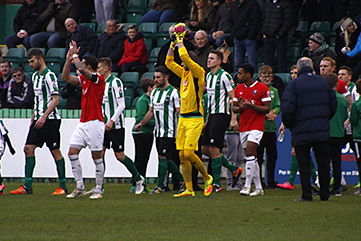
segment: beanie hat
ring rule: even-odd
[[[320,33],[317,32],[313,34],[309,37],[309,40],[311,40],[320,45],[322,45],[323,44],[325,40],[324,36]]]

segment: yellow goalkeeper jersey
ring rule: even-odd
[[[181,59],[189,70],[187,70],[181,66],[174,62],[174,57],[167,55],[165,64],[172,72],[181,78],[180,89],[180,115],[195,113],[199,112],[203,116],[204,112],[202,104],[202,99],[204,86],[205,82],[205,70],[198,64],[191,59],[185,47],[181,47],[179,50],[179,54]]]

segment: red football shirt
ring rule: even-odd
[[[82,88],[81,111],[82,109],[80,120],[80,122],[87,122],[93,120],[99,120],[104,122],[104,118],[102,112],[102,102],[104,93],[105,85],[104,77],[97,73],[98,78],[96,82],[92,82],[92,81],[87,79],[85,76],[81,75],[79,77]]]
[[[350,95],[350,92],[348,91],[347,84],[343,81],[339,79],[338,78],[337,89],[335,90],[341,94],[346,97],[346,96]]]
[[[264,102],[270,102],[271,100],[269,93],[269,88],[264,84],[260,82],[256,81],[250,86],[247,86],[243,83],[237,86],[234,91],[237,100],[241,98],[245,100],[249,100],[253,104],[260,106],[262,106]],[[240,114],[239,127],[239,131],[242,132],[254,130],[264,131],[265,121],[265,114],[263,114],[251,109],[244,109]]]

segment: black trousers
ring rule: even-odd
[[[313,149],[318,167],[318,172],[320,187],[320,196],[321,200],[328,200],[329,196],[329,190],[328,188],[330,180],[330,169],[329,158],[330,160],[329,151],[329,144],[326,140],[325,142],[307,143],[309,144],[297,145],[295,147],[296,155],[299,167],[301,181],[302,191],[302,199],[312,200],[312,191],[310,179],[311,168],[310,159],[311,161],[310,151],[312,147]]]
[[[135,143],[135,165],[139,173],[144,177],[146,177],[146,172],[149,159],[153,143],[153,134],[151,133],[149,134],[133,134],[133,138]]]
[[[341,160],[342,154],[343,138],[330,138],[329,144],[330,152],[330,159],[332,164],[332,168],[334,181],[333,189],[335,190],[339,190],[341,183]]]
[[[275,185],[275,169],[277,157],[276,132],[264,132],[260,143],[257,150],[258,161],[260,168],[260,178],[262,175],[262,165],[264,161],[263,159],[264,155],[264,151],[266,148],[267,160],[266,164],[267,176],[267,183],[270,187]]]

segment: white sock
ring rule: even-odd
[[[256,189],[262,190],[263,189],[262,186],[260,177],[259,172],[260,168],[259,170],[259,165],[257,161],[257,160],[256,158],[254,162],[255,164],[254,172],[253,179],[253,180],[255,184]]]
[[[84,184],[82,176],[82,168],[79,160],[78,155],[71,155],[67,156],[69,157],[71,163],[72,169],[73,174],[76,182],[76,188],[81,189],[85,189]]]
[[[96,183],[95,192],[97,193],[101,193],[102,189],[103,182],[105,170],[103,159],[102,158],[100,159],[94,160],[95,165],[96,169]]]
[[[254,156],[249,156],[251,157],[246,157],[246,178],[245,187],[247,188],[251,188],[251,185],[254,173],[255,166],[254,158],[255,160]]]

